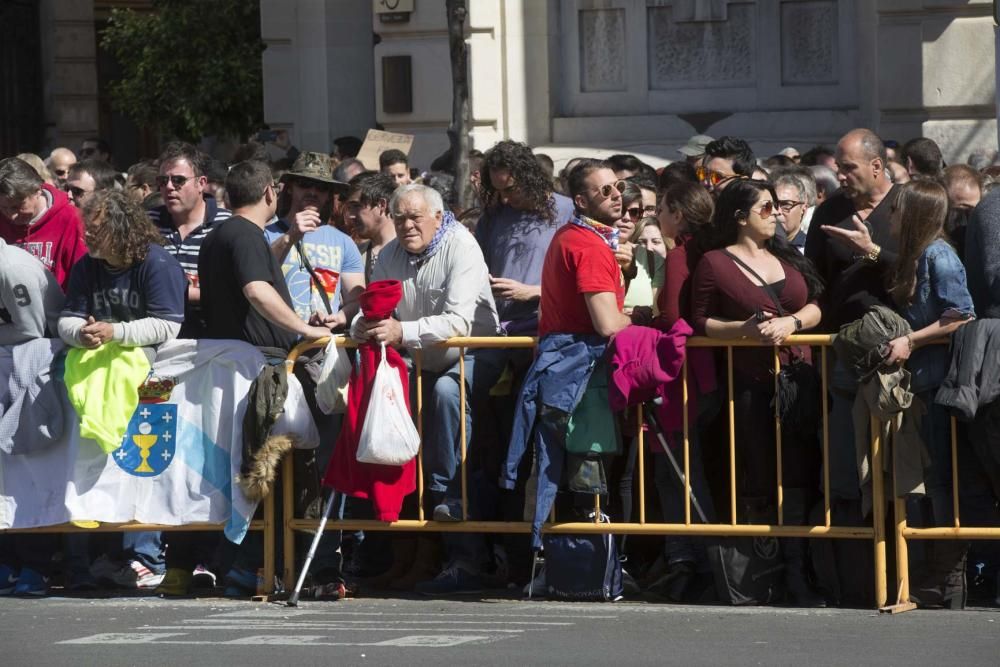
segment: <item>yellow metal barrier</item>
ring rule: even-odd
[[[780,424],[775,413],[778,472],[778,525],[742,524],[737,523],[735,404],[733,382],[733,349],[739,347],[761,347],[761,343],[750,340],[720,340],[694,336],[687,341],[687,347],[724,348],[727,352],[729,434],[730,514],[728,523],[707,524],[693,523],[691,519],[690,480],[690,425],[688,421],[688,368],[686,360],[682,369],[683,424],[684,524],[648,523],[645,516],[645,466],[641,428],[637,462],[639,485],[639,522],[620,523],[556,522],[554,511],[543,528],[544,533],[597,533],[736,537],[751,536],[859,539],[872,540],[875,557],[875,607],[883,608],[888,598],[884,510],[879,509],[874,514],[872,526],[831,526],[829,463],[829,414],[827,392],[827,350],[833,338],[827,335],[794,335],[783,346],[816,346],[821,348],[822,412],[823,419],[822,444],[824,511],[824,526],[784,526],[781,469],[782,436]],[[422,456],[418,454],[417,477],[418,517],[389,523],[373,520],[330,520],[327,530],[358,530],[517,533],[529,533],[531,528],[530,522],[504,522],[482,521],[438,522],[424,519]],[[295,583],[295,532],[315,531],[320,521],[294,517],[294,473],[290,455],[283,463],[284,577],[286,589]],[[441,346],[460,349],[462,360],[467,348],[532,348],[538,340],[531,337],[451,338]],[[417,389],[414,415],[421,435],[424,431],[419,349],[414,355]],[[461,435],[462,439],[461,461],[463,514],[467,519],[466,434],[462,419]],[[299,355],[309,349],[326,346],[328,338],[300,345],[292,350],[286,362],[291,369]],[[882,470],[882,446],[873,423],[872,468]],[[882,508],[884,493],[881,477],[874,475],[873,496],[875,508]],[[460,362],[460,399],[464,411],[466,398],[464,362]],[[340,336],[338,346],[355,347],[356,343]],[[774,347],[775,369],[779,368],[778,347]],[[595,496],[595,508],[600,509],[599,496]],[[638,416],[641,425],[642,409],[639,405]]]
[[[203,532],[222,531],[225,524],[203,522],[180,525],[147,524],[135,522],[127,523],[102,523],[92,528],[82,527],[69,523],[33,528],[11,529],[0,529],[0,534],[38,534],[133,532],[153,531],[166,532],[192,531]],[[276,569],[276,549],[277,527],[275,523],[275,509],[273,496],[269,495],[261,502],[263,516],[262,520],[254,520],[250,522],[248,530],[263,532],[263,572],[264,584],[263,593],[268,596],[273,593]]]

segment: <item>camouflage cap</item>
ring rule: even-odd
[[[282,174],[280,181],[284,182],[290,178],[300,178],[313,180],[330,185],[342,188],[348,188],[347,184],[334,179],[330,159],[326,154],[317,152],[303,152],[296,159],[291,169]]]

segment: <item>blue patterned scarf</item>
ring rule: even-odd
[[[419,253],[414,254],[407,251],[409,263],[413,266],[420,264],[428,260],[439,250],[445,239],[450,233],[461,226],[461,225],[450,211],[444,211],[441,225],[435,233],[431,241],[425,249]]]
[[[573,216],[569,221],[570,223],[593,232],[599,236],[608,246],[613,251],[617,251],[619,243],[619,237],[620,231],[618,228],[606,225],[581,215],[579,217]]]

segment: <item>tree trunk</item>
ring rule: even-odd
[[[468,48],[465,41],[464,28],[467,12],[466,0],[446,0],[453,93],[452,119],[448,131],[453,170],[455,176],[454,191],[457,209],[464,210],[472,205],[473,198],[468,157],[470,145],[471,112],[469,98],[468,69]]]

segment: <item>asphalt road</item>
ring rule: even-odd
[[[354,599],[337,602],[304,602],[295,610],[282,605],[213,599],[168,601],[151,598],[85,599],[57,598],[25,600],[0,598],[0,665],[7,667],[35,666],[200,665],[435,665],[708,665],[901,665],[1000,665],[1000,610],[916,611],[889,617],[865,610],[798,610],[775,608],[686,607],[638,603],[595,604],[481,600]]]

